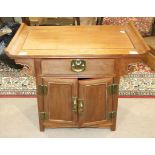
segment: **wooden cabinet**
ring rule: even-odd
[[[42,116],[43,124],[48,125],[47,124],[51,127],[87,127],[96,126],[101,127],[107,124],[112,124],[111,119],[113,119],[108,116],[112,113],[113,95],[110,89],[113,83],[113,78],[90,79],[81,79],[57,78],[46,77],[42,79],[42,83],[38,89],[44,89],[39,92],[43,99],[42,98],[44,109],[40,114],[40,118]]]
[[[153,68],[155,68],[155,57],[151,54],[151,50],[144,41],[143,39],[132,23],[131,24],[120,26],[113,25],[107,26],[36,26],[29,26],[22,24],[7,48],[5,50],[9,57],[15,60],[18,64],[23,64],[30,74],[35,75],[37,88],[38,110],[39,116],[40,130],[44,132],[44,128],[71,127],[106,127],[112,130],[116,130],[116,120],[118,100],[118,88],[120,76],[127,74],[128,66],[129,64],[144,61]]]

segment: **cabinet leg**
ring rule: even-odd
[[[118,100],[118,94],[119,96],[118,92],[119,93],[117,90],[117,94],[116,92],[113,96],[113,104],[112,109],[113,111],[117,112]],[[111,131],[115,131],[116,129],[116,123],[117,113],[116,113],[116,117],[112,119],[112,122]],[[115,77],[114,79],[114,83],[119,84],[120,77]]]
[[[42,123],[43,122],[39,122],[40,131],[43,132],[45,129]]]
[[[43,126],[41,127],[40,125],[40,131],[43,132],[45,131],[43,130],[45,130]]]
[[[116,131],[116,123],[111,126],[111,131]]]

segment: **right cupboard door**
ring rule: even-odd
[[[112,99],[113,101],[112,95],[108,92],[108,88],[113,82],[113,78],[105,78],[101,79],[89,79],[79,80],[79,91],[78,110],[79,126],[82,127],[101,126],[102,128],[102,124],[108,123],[108,115],[112,110]]]

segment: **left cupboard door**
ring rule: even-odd
[[[46,86],[47,90],[46,96],[45,94],[44,97],[44,110],[47,114],[48,115],[48,119],[45,121],[44,122],[45,126],[50,127],[76,127],[77,125],[77,101],[78,83],[77,79],[56,79],[48,77],[44,78],[43,79],[43,85]]]

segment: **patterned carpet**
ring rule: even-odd
[[[0,64],[0,95],[36,95],[36,94],[35,78],[34,77],[27,74],[21,70],[19,69],[15,69],[11,68],[3,63],[1,61]]]
[[[122,96],[155,96],[155,72],[151,70],[148,66],[142,63],[137,63],[137,64],[130,66],[128,70],[128,75],[121,77],[119,89],[119,95]]]
[[[129,66],[128,75],[121,77],[119,89],[119,95],[122,96],[155,96],[155,72],[152,71],[147,65],[140,63],[135,65],[130,67]],[[25,95],[32,96],[36,95],[35,77],[29,75],[23,71],[19,69],[15,69],[11,68],[4,64],[5,63],[0,62],[0,95]],[[132,74],[131,72],[132,69]]]

